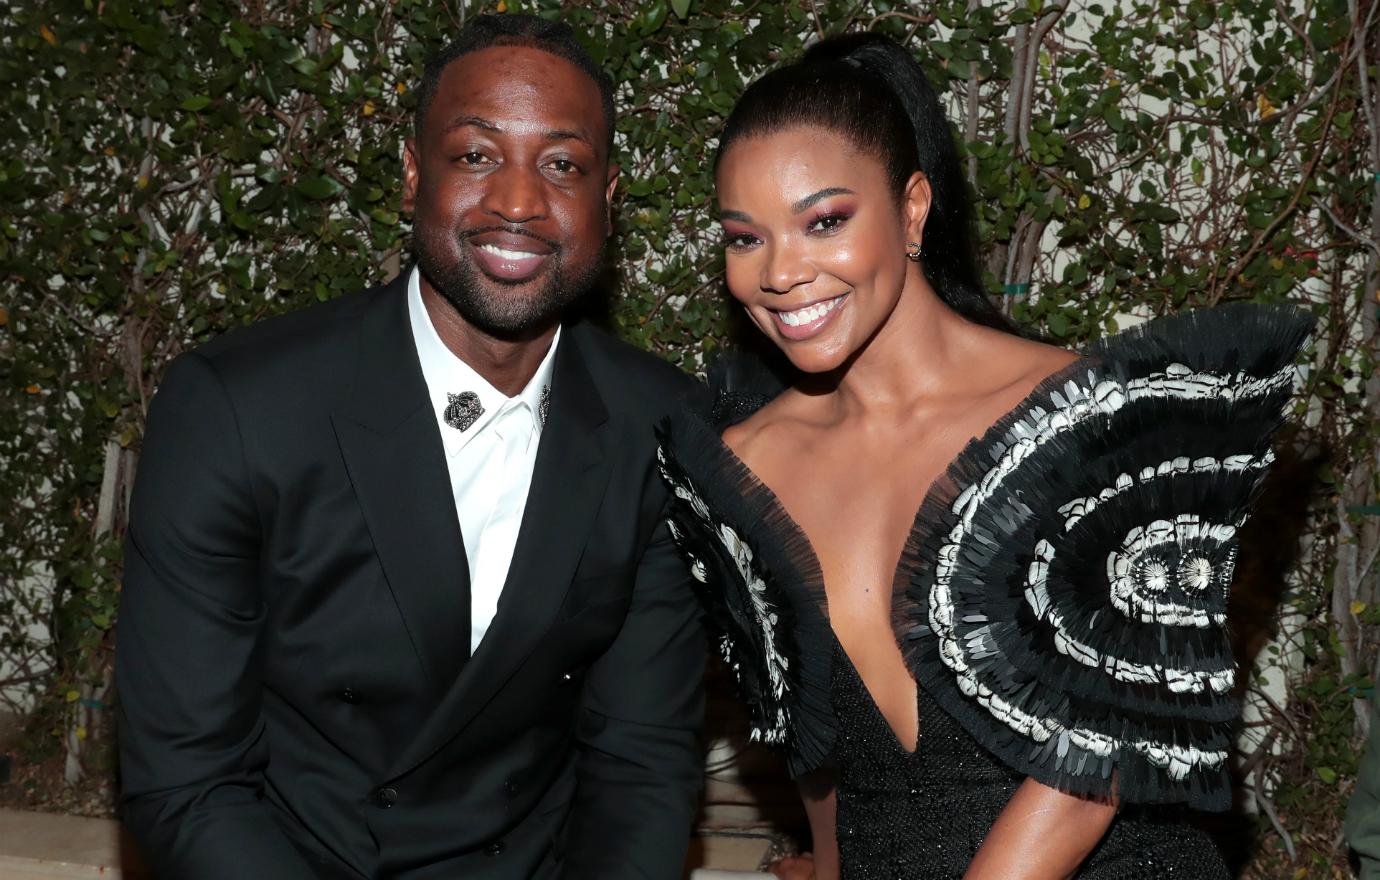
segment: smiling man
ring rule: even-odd
[[[697,741],[704,642],[691,589],[663,522],[664,493],[653,473],[654,423],[692,386],[678,371],[564,315],[592,286],[610,228],[612,86],[563,26],[520,15],[477,18],[427,68],[404,161],[404,207],[413,208],[416,265],[391,284],[231,333],[174,361],[151,408],[129,527],[118,649],[123,814],[161,880],[360,878],[679,878],[701,773]]]

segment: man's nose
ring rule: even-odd
[[[515,164],[506,164],[489,176],[488,184],[481,208],[509,223],[521,223],[543,218],[546,212],[545,180],[536,169],[525,168]]]

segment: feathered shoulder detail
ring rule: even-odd
[[[918,681],[983,744],[1016,771],[1077,795],[1220,809],[1229,807],[1228,752],[1238,707],[1232,697],[1234,662],[1225,631],[1227,598],[1236,562],[1237,538],[1273,456],[1269,446],[1293,390],[1295,360],[1314,322],[1301,309],[1235,305],[1154,320],[1088,347],[1083,358],[1043,382],[1025,401],[964,450],[927,496],[904,554],[910,582],[896,593],[897,637]]]
[[[827,619],[822,573],[806,537],[792,522],[777,499],[721,441],[722,430],[746,418],[777,395],[785,386],[759,362],[746,355],[722,355],[709,370],[712,404],[707,409],[690,404],[658,426],[660,472],[672,493],[667,515],[672,535],[698,584],[721,655],[733,671],[748,710],[752,738],[782,749],[793,777],[824,765],[832,752],[836,728],[829,691],[833,638]]]

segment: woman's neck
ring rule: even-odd
[[[836,388],[837,402],[842,414],[850,417],[903,416],[931,397],[945,396],[973,383],[975,338],[984,332],[944,303],[916,269],[891,314],[864,347],[841,369]]]

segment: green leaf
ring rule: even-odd
[[[191,112],[196,112],[205,108],[211,104],[212,100],[210,97],[203,95],[196,95],[183,100],[180,105],[181,109]]]
[[[1069,330],[1069,323],[1066,315],[1061,312],[1055,312],[1049,316],[1047,323],[1050,331],[1055,337],[1062,338],[1067,337]]]
[[[683,21],[687,19],[691,5],[691,0],[671,0],[671,7],[676,17]]]
[[[663,26],[668,16],[669,8],[666,0],[656,0],[646,6],[641,17],[643,22],[639,30],[642,35],[647,36],[653,34]]]
[[[304,195],[312,199],[321,200],[332,198],[344,190],[343,186],[332,178],[324,176],[311,175],[303,178],[297,183],[295,188]]]
[[[1321,781],[1329,785],[1336,783],[1338,776],[1337,771],[1330,767],[1322,766],[1315,768],[1316,774]]]

